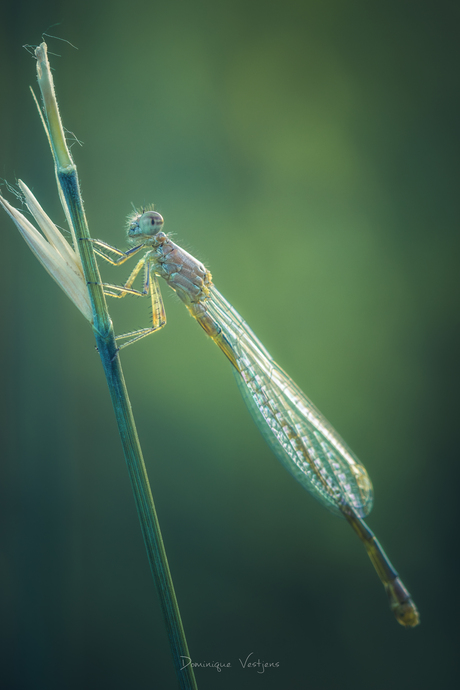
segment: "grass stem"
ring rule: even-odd
[[[140,444],[117,349],[112,323],[107,307],[97,263],[90,237],[79,186],[77,172],[66,143],[55,95],[53,80],[47,56],[47,46],[43,42],[36,50],[38,79],[45,107],[45,123],[55,162],[60,195],[65,204],[66,216],[71,219],[87,283],[93,312],[93,328],[99,353],[107,380],[134,495],[149,562],[160,600],[180,689],[189,690],[197,688],[191,663],[182,670],[184,657],[190,657],[172,580]]]

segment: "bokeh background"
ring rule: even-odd
[[[419,605],[423,622],[417,630],[404,630],[393,620],[380,584],[363,549],[349,527],[312,499],[270,454],[240,398],[227,361],[164,285],[168,326],[121,355],[193,660],[231,662],[231,669],[196,671],[200,690],[426,688],[452,686],[458,652],[458,395],[456,383],[458,328],[457,276],[459,151],[458,4],[451,2],[369,1],[145,0],[76,3],[2,0],[0,30],[0,176],[13,184],[18,176],[29,185],[52,218],[63,225],[49,149],[27,86],[35,84],[35,61],[21,46],[39,43],[47,30],[78,47],[48,38],[63,122],[85,145],[73,147],[92,235],[123,247],[125,218],[133,205],[155,203],[177,241],[207,264],[219,289],[244,316],[272,354],[322,410],[366,464],[375,486],[375,509],[368,519]],[[10,690],[174,689],[175,678],[102,371],[88,325],[31,254],[8,218],[1,216],[1,460],[0,467],[1,687]],[[148,305],[134,299],[110,303],[119,333],[148,323]],[[252,652],[252,659],[280,663],[262,675],[239,664]],[[103,266],[104,275],[120,282],[130,266],[112,274]]]

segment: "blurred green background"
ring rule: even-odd
[[[27,86],[35,83],[35,63],[21,45],[40,43],[42,30],[67,39],[79,48],[48,38],[58,95],[65,126],[85,144],[73,146],[92,235],[123,247],[125,218],[133,205],[155,203],[175,239],[207,264],[219,289],[242,314],[280,364],[310,396],[365,463],[375,485],[375,509],[368,519],[421,609],[422,625],[405,631],[393,620],[382,588],[359,541],[347,524],[328,513],[292,479],[268,450],[240,398],[228,362],[163,285],[168,321],[166,329],[121,354],[193,660],[231,662],[232,669],[196,671],[200,690],[426,688],[452,686],[458,650],[458,506],[457,407],[458,313],[457,286],[459,147],[458,4],[452,3],[287,0],[282,3],[243,1],[26,2],[3,0],[0,30],[0,177],[25,180],[54,221],[65,224],[56,191],[50,151]],[[2,668],[0,686],[8,690],[175,688],[171,660],[102,371],[88,325],[31,254],[5,214],[1,225],[2,421],[0,579]],[[148,324],[149,308],[141,299],[110,303],[118,333]],[[253,651],[252,658],[280,664],[262,674],[239,664]],[[121,282],[130,266],[111,274],[104,265],[104,275]]]

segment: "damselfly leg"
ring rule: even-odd
[[[140,329],[116,336],[116,340],[130,339],[120,345],[119,350],[161,329],[166,323],[166,315],[163,301],[158,281],[153,269],[153,263],[147,253],[138,262],[123,286],[107,283],[102,283],[105,295],[120,299],[129,294],[144,297],[150,295],[152,308],[152,326]],[[95,252],[105,260],[115,266],[121,265],[144,248],[144,243],[124,252],[100,240],[91,240],[95,246]],[[142,291],[131,288],[141,269],[144,269],[144,279]],[[108,250],[116,255],[115,259],[109,255]]]

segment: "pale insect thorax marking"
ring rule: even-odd
[[[151,248],[148,254],[148,259],[154,267],[155,273],[163,278],[175,290],[182,301],[189,307],[204,301],[209,295],[209,291],[212,284],[212,277],[201,262],[173,242],[162,230],[164,222],[163,216],[152,210],[141,213],[137,213],[130,219],[128,227],[128,239],[132,244],[141,241],[146,246]]]
[[[202,263],[174,242],[163,231],[157,231],[148,242],[152,247],[150,259],[154,267],[155,274],[163,278],[176,293],[187,308],[189,312],[197,321],[203,329],[215,342],[237,369],[237,364],[232,347],[223,334],[220,325],[209,313],[208,304],[212,282],[212,276]]]

